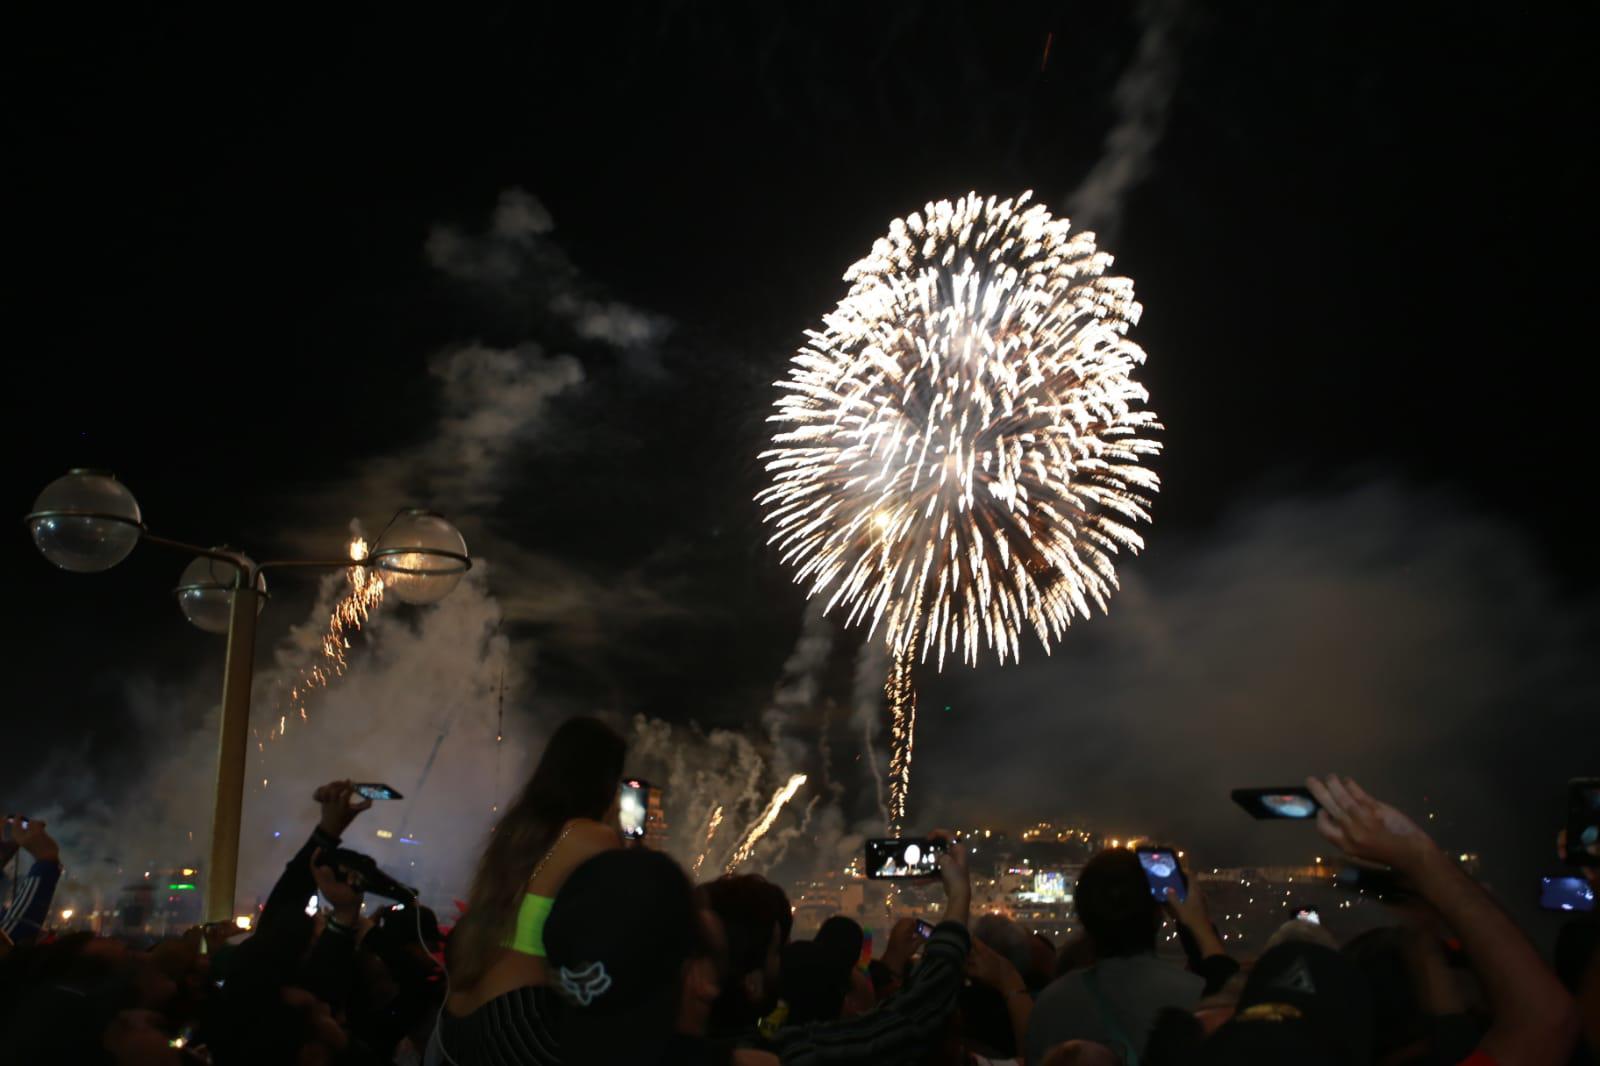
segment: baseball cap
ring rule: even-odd
[[[1371,988],[1359,970],[1336,950],[1312,942],[1295,940],[1273,947],[1257,961],[1241,994],[1232,1020],[1207,1041],[1205,1061],[1215,1063],[1243,1064],[1289,1062],[1343,1066],[1371,1062],[1375,1020]]]
[[[659,1057],[674,1031],[678,1013],[682,968],[694,952],[698,937],[691,884],[675,861],[661,853],[641,848],[605,851],[580,865],[565,881],[554,902],[542,934],[553,988],[565,1001],[560,1028],[562,1059],[569,1062],[650,1063]]]

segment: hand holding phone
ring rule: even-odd
[[[328,835],[339,838],[359,814],[370,807],[374,800],[357,794],[353,782],[346,780],[328,782],[314,791],[313,798],[321,807],[321,818],[318,826]]]
[[[405,798],[399,791],[386,784],[374,782],[356,783],[352,785],[353,793],[365,799],[377,801],[392,800],[399,800]]]
[[[917,936],[924,940],[931,938],[935,927],[930,923],[923,919],[918,918],[915,922],[915,931]]]
[[[1175,850],[1168,848],[1141,846],[1135,850],[1140,864],[1144,870],[1153,899],[1160,903],[1168,902],[1167,892],[1170,888],[1179,902],[1185,901],[1188,896],[1188,885]]]

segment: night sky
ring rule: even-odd
[[[1145,381],[1167,428],[1155,522],[1109,616],[1078,626],[1052,658],[1025,643],[1023,668],[925,670],[913,811],[950,820],[1076,813],[1201,840],[1227,860],[1261,851],[1225,791],[1346,769],[1414,811],[1437,801],[1513,895],[1548,861],[1565,776],[1600,772],[1593,526],[1584,521],[1594,458],[1588,318],[1594,281],[1592,27],[1490,5],[1208,4],[1118,4],[668,5],[341,11],[315,20],[209,9],[95,15],[59,9],[12,13],[5,49],[9,369],[5,497],[19,518],[45,483],[72,465],[115,469],[159,533],[269,554],[340,551],[352,516],[372,527],[403,503],[436,503],[468,532],[522,665],[516,711],[546,720],[586,708],[755,731],[801,630],[805,599],[768,549],[754,503],[770,388],[802,334],[843,294],[842,272],[893,219],[939,197],[1027,190],[1059,212],[1106,152],[1123,84],[1154,18],[1164,27],[1169,93],[1143,168],[1097,225],[1144,302]],[[6,732],[11,783],[43,764],[114,793],[166,742],[130,704],[220,683],[221,645],[190,628],[169,600],[181,558],[145,547],[108,575],[63,575],[38,557],[19,522],[7,548],[13,600]],[[505,389],[452,394],[449,355],[470,346],[517,353],[517,419],[472,405]],[[815,702],[793,733],[848,702],[858,633],[835,629]],[[262,649],[306,617],[315,586],[285,580],[266,615]],[[56,784],[34,779],[16,802],[41,803]],[[850,818],[867,812],[841,773]]]

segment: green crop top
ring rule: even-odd
[[[545,954],[543,939],[543,929],[554,902],[553,898],[532,893],[528,893],[523,896],[517,917],[513,936],[501,945],[517,952],[543,958]]]

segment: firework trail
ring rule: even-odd
[[[891,715],[890,795],[888,817],[891,834],[898,836],[903,823],[909,789],[916,710],[916,694],[913,684],[911,655],[905,653],[896,659],[885,686],[885,693]]]
[[[756,496],[784,561],[796,567],[795,579],[848,610],[847,623],[881,627],[895,664],[886,689],[894,717],[894,819],[903,814],[914,722],[910,669],[916,661],[956,655],[974,666],[984,644],[1004,663],[1019,656],[1022,632],[1032,630],[1047,651],[1092,604],[1104,611],[1116,584],[1114,555],[1144,546],[1133,525],[1144,520],[1160,480],[1144,463],[1161,448],[1149,435],[1161,427],[1133,373],[1146,357],[1125,335],[1141,314],[1130,279],[1105,276],[1113,260],[1093,240],[1023,196],[1002,201],[973,194],[898,220],[845,275],[851,289],[796,354],[775,402],[773,447],[762,454],[771,483]]]
[[[776,791],[759,818],[746,832],[725,865],[725,872],[731,873],[749,857],[754,847],[772,826],[781,810],[807,780],[807,775],[798,773],[791,776],[785,785]]]
[[[718,803],[711,812],[703,845],[693,865],[691,877],[697,877],[700,869],[703,864],[713,839],[723,819],[724,807]]]
[[[289,690],[289,711],[307,721],[306,702],[311,691],[326,687],[333,679],[343,675],[348,666],[349,634],[361,628],[382,601],[384,589],[382,580],[375,570],[360,566],[347,568],[345,575],[348,587],[332,608],[315,657],[307,664],[301,666]],[[366,541],[358,536],[352,540],[349,550],[351,560],[364,559],[369,551]],[[268,733],[266,740],[276,740],[286,732],[289,713],[281,713],[278,723]],[[258,749],[264,747],[258,735]]]

